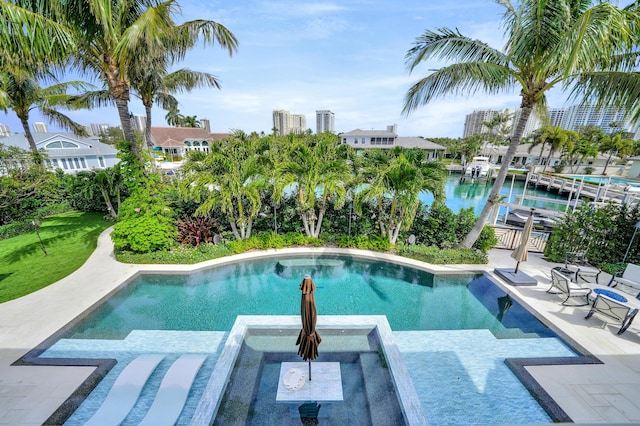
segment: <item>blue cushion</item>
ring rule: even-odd
[[[594,289],[593,291],[598,294],[601,294],[606,296],[614,300],[624,303],[628,301],[626,298],[619,294],[609,290],[603,289]]]

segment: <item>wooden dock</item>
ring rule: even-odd
[[[569,201],[569,205],[574,206],[580,203],[575,200],[585,199],[597,203],[613,202],[621,204],[637,204],[640,200],[640,192],[636,191],[630,192],[625,190],[625,186],[619,184],[603,183],[593,183],[580,178],[566,178],[542,174],[528,173],[525,186],[533,186],[539,189],[545,189],[549,192],[555,192],[562,195],[567,194]],[[526,198],[531,199],[528,195]]]

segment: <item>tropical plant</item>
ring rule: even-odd
[[[184,216],[178,220],[177,224],[178,228],[178,239],[181,244],[186,244],[194,246],[197,246],[201,243],[215,244],[214,236],[220,233],[218,225],[211,217],[205,216],[196,217]]]
[[[215,41],[233,50],[236,45],[236,40],[230,32],[214,21],[194,20],[190,30],[183,31],[177,41],[186,43],[181,45],[185,50],[176,49],[179,43],[173,45],[167,41],[176,33],[178,27],[174,22],[173,15],[179,12],[179,4],[173,0],[149,2],[142,0],[107,2],[100,0],[72,0],[65,2],[45,2],[39,9],[45,16],[54,17],[74,32],[74,38],[77,48],[74,54],[72,65],[81,71],[102,79],[111,99],[116,105],[125,139],[130,146],[131,153],[139,160],[143,159],[134,134],[129,111],[130,94],[132,81],[132,75],[138,64],[147,65],[141,52],[149,52],[152,58],[162,57],[162,49],[166,48],[167,56],[183,54],[199,40],[207,44]],[[201,37],[195,38],[198,31]]]
[[[265,185],[260,159],[256,151],[256,145],[254,140],[245,141],[233,134],[231,137],[221,143],[217,143],[211,146],[211,151],[208,155],[198,151],[190,151],[183,168],[184,176],[180,183],[181,191],[184,197],[191,197],[200,203],[195,213],[200,216],[210,215],[213,210],[217,208],[221,209],[227,220],[236,239],[245,239],[250,238],[254,219],[260,211],[261,204],[260,191]]]
[[[380,234],[388,239],[391,244],[395,244],[402,229],[409,229],[421,204],[419,197],[421,192],[426,191],[433,193],[436,200],[441,200],[446,174],[443,164],[427,160],[423,150],[368,150],[366,154],[368,162],[362,174],[365,180],[358,192],[355,194],[354,207],[357,213],[361,213],[363,204],[370,203],[376,206],[376,217],[379,228]]]
[[[636,17],[633,13],[620,10],[608,2],[594,4],[589,1],[555,0],[551,2],[544,0],[523,0],[516,7],[508,0],[499,0],[505,9],[504,21],[507,41],[503,51],[495,49],[480,41],[464,36],[457,30],[442,28],[436,31],[428,30],[415,41],[414,45],[406,54],[408,69],[413,72],[421,63],[434,59],[448,60],[451,64],[436,70],[413,85],[405,96],[404,114],[408,114],[439,96],[450,94],[468,94],[482,90],[492,94],[505,90],[519,89],[521,98],[520,115],[491,192],[473,228],[460,247],[471,247],[478,237],[490,214],[499,201],[499,194],[529,118],[534,110],[542,117],[546,115],[546,92],[559,85],[571,85],[587,73],[607,65],[612,53],[628,51],[633,42],[633,29],[629,22]]]
[[[508,141],[508,138],[513,129],[511,124],[514,115],[507,109],[503,111],[496,111],[493,115],[490,120],[482,122],[482,125],[488,130],[484,135],[485,139],[494,145],[503,144]]]
[[[37,69],[29,69],[25,67],[4,65],[0,69],[0,110],[6,111],[10,110],[14,111],[21,123],[30,148],[39,161],[40,157],[37,147],[29,126],[29,117],[32,110],[37,108],[43,116],[59,126],[71,129],[75,134],[82,135],[86,134],[83,126],[58,110],[62,107],[73,107],[73,96],[67,93],[69,89],[78,90],[86,90],[92,85],[78,81],[56,83],[43,88],[38,81],[47,76],[53,80],[53,75]]]
[[[634,141],[631,139],[627,139],[623,138],[622,134],[618,133],[611,136],[603,137],[600,141],[598,148],[599,152],[607,153],[608,155],[603,172],[605,175],[613,155],[624,157],[632,153]]]
[[[335,136],[327,133],[316,135],[288,136],[293,142],[286,154],[285,159],[277,168],[274,195],[274,201],[279,202],[285,191],[292,187],[294,192],[297,196],[298,206],[304,229],[307,236],[318,238],[321,232],[324,215],[331,200],[336,209],[342,208],[346,200],[348,183],[352,176],[352,170],[347,160],[348,156],[349,146],[339,144]]]

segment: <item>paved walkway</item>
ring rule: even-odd
[[[14,362],[97,302],[143,271],[193,271],[228,262],[229,258],[213,260],[196,265],[130,265],[117,262],[114,257],[108,229],[100,236],[96,250],[81,268],[67,277],[35,293],[0,305],[0,425],[40,425],[61,405],[92,371],[94,367],[11,366]],[[548,287],[550,267],[557,266],[544,261],[540,255],[530,254],[528,261],[521,264],[520,269],[539,280],[538,286],[514,287],[504,283],[491,272],[497,267],[514,267],[514,262],[509,251],[494,250],[490,253],[488,265],[428,266],[436,273],[453,273],[467,271],[487,271],[502,288],[524,305],[536,310],[544,321],[559,333],[599,358],[604,364],[563,366],[537,366],[526,368],[570,417],[577,423],[640,423],[640,319],[623,336],[616,336],[616,325],[608,325],[598,318],[584,319],[588,309],[584,307],[567,307],[560,305],[560,298],[545,292]],[[370,258],[391,258],[407,265],[423,263],[398,257],[366,252]],[[232,259],[272,255],[275,251],[238,255]],[[319,248],[309,250],[316,253],[337,251]],[[276,252],[300,253],[300,250],[280,250]],[[337,250],[344,254],[355,253],[350,250]]]

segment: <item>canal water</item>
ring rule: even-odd
[[[472,182],[467,178],[465,183],[459,183],[460,175],[453,174],[448,177],[445,183],[446,204],[453,212],[458,213],[460,209],[464,208],[473,207],[476,216],[479,215],[484,206],[494,182]],[[543,208],[552,210],[565,211],[567,200],[566,195],[562,196],[529,186],[526,191],[523,206],[528,207]],[[516,204],[520,204],[519,197],[524,193],[524,181],[514,181],[512,186],[512,177],[508,176],[500,192],[505,197],[504,202]],[[423,193],[420,197],[421,201],[427,205],[431,205],[433,201],[433,196],[429,193]],[[544,202],[536,200],[529,200],[525,198],[534,196],[557,200],[557,202]],[[500,218],[504,213],[504,208],[501,209]]]

